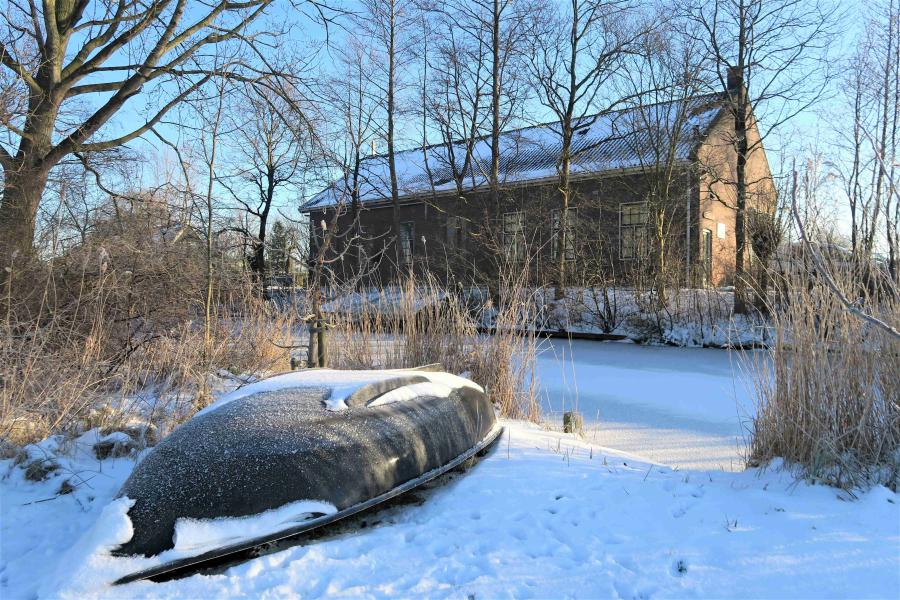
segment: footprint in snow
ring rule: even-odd
[[[638,569],[637,565],[633,559],[627,556],[625,557],[617,558],[617,557],[613,559],[616,563],[624,569],[633,573],[637,573]]]
[[[672,566],[671,571],[672,576],[677,577],[683,577],[687,573],[688,569],[687,562],[683,559],[679,559],[674,562]]]

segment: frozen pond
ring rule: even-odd
[[[715,349],[681,348],[594,341],[553,339],[544,341],[537,368],[542,390],[542,404],[545,418],[559,425],[564,411],[576,409],[585,417],[586,439],[599,445],[643,456],[657,462],[684,469],[741,470],[747,433],[753,413],[753,402],[739,353]]]

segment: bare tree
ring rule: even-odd
[[[214,184],[216,180],[216,172],[219,144],[220,129],[223,120],[226,78],[220,75],[217,80],[218,99],[206,122],[209,127],[209,138],[203,135],[203,151],[207,173],[207,183],[205,195],[206,243],[206,294],[204,306],[205,311],[204,330],[204,351],[207,367],[211,369],[212,353],[212,337],[211,333],[214,286],[214,256],[215,248],[214,215]]]
[[[647,203],[650,238],[645,251],[651,253],[649,266],[639,262],[639,269],[650,266],[659,304],[664,306],[666,302],[666,288],[678,271],[671,262],[670,245],[676,226],[683,225],[675,218],[682,214],[684,195],[690,191],[690,173],[684,168],[678,151],[684,144],[693,142],[692,120],[697,113],[710,107],[710,97],[701,97],[703,60],[690,37],[679,34],[676,28],[663,25],[641,38],[636,48],[636,58],[621,81],[623,85],[621,96],[632,99],[626,102],[628,109],[613,125],[614,134],[628,145],[639,166],[646,188],[641,191]],[[692,270],[688,259],[684,273],[684,285],[691,286]],[[690,212],[684,216],[688,228],[692,226]],[[690,245],[689,234],[685,234],[685,244]],[[657,21],[665,22],[660,14]]]
[[[379,61],[380,67],[372,74],[383,96],[383,107],[386,123],[384,133],[386,139],[390,190],[393,213],[393,226],[395,258],[397,266],[404,264],[400,239],[400,216],[399,201],[400,193],[398,184],[396,158],[396,121],[398,114],[398,93],[402,87],[399,73],[413,46],[412,32],[417,16],[417,10],[412,0],[365,0],[357,20],[359,29],[369,35],[378,46],[378,51],[384,62]]]
[[[517,73],[524,64],[527,45],[527,33],[526,22],[528,11],[531,7],[517,0],[475,0],[461,3],[461,14],[478,24],[478,30],[489,34],[490,44],[490,79],[491,85],[490,108],[490,125],[491,159],[488,181],[490,186],[492,203],[496,206],[500,200],[500,187],[503,182],[500,171],[500,135],[514,116],[524,97],[524,83]]]
[[[0,145],[0,164],[4,171],[4,192],[0,210],[0,237],[7,249],[30,253],[35,229],[35,217],[50,171],[65,157],[75,152],[99,151],[125,144],[150,131],[166,114],[211,81],[211,49],[226,44],[259,41],[264,32],[250,30],[273,0],[251,0],[235,3],[226,1],[195,5],[184,0],[152,0],[146,3],[45,0],[41,2],[12,2],[2,16],[4,26],[0,34],[0,60],[6,73],[12,75],[14,89],[28,99],[24,112],[4,110],[4,127],[10,132]],[[140,125],[125,133],[102,136],[104,128],[123,107],[135,105],[129,101],[152,92],[159,97]],[[255,78],[266,73],[265,60],[258,56],[261,66],[255,69],[247,61],[235,62],[231,75]],[[309,0],[314,8],[322,8],[313,0]]]
[[[734,126],[729,142],[736,155],[734,176],[720,171],[714,175],[733,190],[733,198],[718,199],[735,210],[735,313],[748,312],[748,259],[747,210],[757,201],[757,191],[773,187],[746,169],[752,153],[760,151],[765,137],[820,99],[833,73],[828,64],[828,49],[833,38],[836,8],[820,0],[686,0],[681,5],[689,24],[688,30],[696,39],[709,61],[714,88],[724,92],[727,110]],[[765,121],[766,131],[758,131],[757,119]]]
[[[900,222],[900,210],[893,193],[893,183],[896,179],[898,132],[900,125],[900,4],[894,0],[889,0],[871,13],[854,54],[847,63],[842,108],[851,112],[852,119],[832,119],[840,144],[830,165],[842,181],[850,214],[851,236],[851,249],[862,261],[871,262],[880,249],[886,249],[888,268],[896,282],[900,276],[898,265],[898,226]]]
[[[479,23],[469,23],[462,20],[465,15],[450,14],[446,9],[436,15],[432,27],[435,32],[440,32],[434,49],[428,57],[427,70],[429,74],[422,91],[424,114],[438,131],[442,144],[441,152],[434,154],[438,165],[426,165],[430,168],[437,167],[449,175],[455,185],[458,198],[462,199],[465,191],[469,186],[466,180],[477,170],[473,164],[474,147],[488,117],[487,111],[490,95],[489,47]],[[444,184],[445,180],[431,183]]]
[[[576,130],[589,127],[613,108],[615,101],[609,99],[607,86],[619,72],[641,31],[632,22],[634,14],[632,5],[626,0],[571,0],[565,10],[552,3],[546,5],[533,16],[531,71],[538,98],[554,115],[554,128],[560,139],[560,148],[556,166],[559,197],[558,222],[554,223],[556,263],[556,295],[561,298],[567,282],[566,275],[567,259],[571,259],[571,242],[567,240],[569,233],[569,210],[573,193],[570,179],[572,163],[587,148],[573,146]]]
[[[362,186],[367,183],[362,167],[363,160],[370,154],[368,146],[370,142],[374,153],[375,139],[379,131],[376,118],[383,105],[379,90],[371,75],[376,68],[378,54],[357,40],[350,40],[338,56],[339,75],[330,79],[323,93],[334,118],[333,132],[338,138],[333,142],[336,147],[331,160],[341,170],[340,190],[335,190],[336,196],[349,198],[352,221],[349,243],[354,246],[353,269],[357,274],[367,269],[367,259],[365,246],[366,236],[361,224],[362,198]]]
[[[231,111],[230,144],[232,151],[229,162],[233,165],[229,173],[217,179],[252,222],[247,224],[255,229],[241,226],[239,232],[249,245],[246,260],[261,293],[267,275],[266,254],[267,229],[279,196],[290,190],[296,190],[318,154],[314,149],[317,143],[317,133],[308,103],[296,93],[285,91],[280,95],[273,95],[270,90],[250,84],[243,88],[241,95]]]

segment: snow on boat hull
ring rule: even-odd
[[[344,410],[327,410],[326,405],[333,406],[338,385],[302,385],[245,395],[211,411],[199,414],[172,433],[138,465],[118,494],[136,501],[129,512],[134,531],[133,538],[115,551],[120,555],[155,555],[173,547],[177,519],[211,520],[226,517],[249,517],[298,501],[316,501],[334,506],[333,514],[312,512],[273,535],[258,536],[252,540],[231,540],[221,550],[228,551],[300,532],[363,509],[437,475],[492,442],[499,433],[492,406],[482,390],[471,384],[447,390],[448,394],[432,393],[426,378],[412,370],[369,381],[355,377],[356,393],[349,393]],[[377,406],[379,400],[390,395],[401,400]]]
[[[114,586],[145,579],[156,580],[160,577],[170,577],[174,574],[190,573],[206,564],[215,564],[215,561],[260,547],[270,543],[299,535],[330,524],[376,506],[390,499],[413,489],[461,465],[474,457],[486,452],[498,441],[503,428],[496,425],[484,440],[450,462],[413,480],[408,481],[384,494],[335,513],[319,517],[313,517],[296,525],[272,534],[246,539],[193,556],[172,561],[127,575],[115,581]]]

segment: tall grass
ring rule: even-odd
[[[214,315],[212,345],[208,359],[203,355],[204,339],[200,307],[189,295],[179,299],[165,287],[177,285],[178,278],[157,279],[158,285],[137,287],[133,273],[122,273],[112,266],[92,270],[82,263],[76,277],[70,265],[62,272],[57,264],[33,268],[26,274],[34,293],[18,293],[13,290],[13,278],[8,279],[0,339],[0,441],[18,446],[57,433],[76,433],[91,427],[121,427],[134,417],[165,431],[189,415],[208,399],[201,394],[214,372],[223,369],[236,373],[258,373],[288,368],[288,352],[277,344],[292,332],[292,315],[275,312],[258,298],[247,281],[233,277],[217,289],[217,310]],[[159,304],[159,311],[147,310],[146,305]]]
[[[783,300],[771,308],[771,319],[775,334],[770,349],[751,361],[758,403],[751,446],[751,463],[763,463],[779,456],[800,467],[808,477],[848,488],[880,482],[896,488],[900,474],[900,341],[849,312],[815,272],[795,272],[783,277]],[[857,307],[896,326],[900,323],[900,300],[891,287],[873,283],[868,271],[859,265],[832,265],[831,276],[849,298],[856,298]]]
[[[472,301],[479,293],[471,288],[448,290],[431,276],[409,277],[399,285],[364,291],[336,291],[324,307],[329,319],[329,367],[352,369],[403,368],[438,363],[447,371],[469,376],[483,387],[503,416],[539,420],[540,416],[534,367],[537,344],[534,334],[521,325],[528,319],[524,287],[517,285],[504,286],[498,307],[491,302]]]

